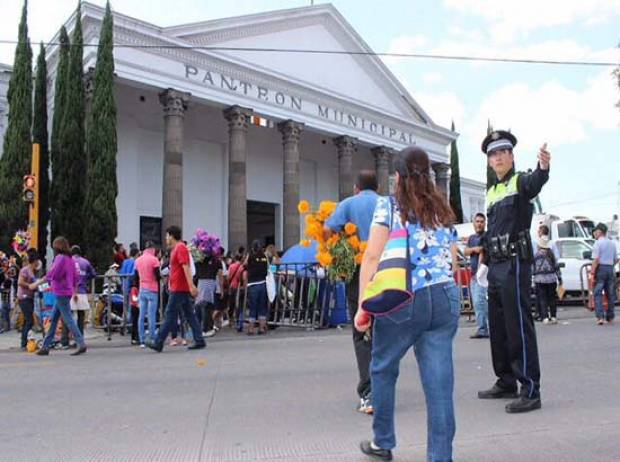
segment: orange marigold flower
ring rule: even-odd
[[[314,239],[318,241],[322,240],[323,230],[322,226],[316,222],[309,226],[308,226],[305,233],[307,238],[308,237]]]
[[[354,235],[347,239],[348,242],[354,250],[358,250],[360,246],[360,242],[358,237]]]
[[[350,222],[347,222],[344,228],[346,234],[349,235],[353,235],[357,230],[357,226],[354,224]]]
[[[316,217],[312,214],[307,214],[305,217],[305,223],[308,227],[309,226],[317,222]]]
[[[304,239],[300,241],[300,245],[303,247],[309,247],[311,245],[311,241],[308,239]]]
[[[327,241],[327,245],[328,247],[332,247],[338,243],[339,239],[339,235],[337,234],[333,234]]]
[[[330,265],[333,261],[333,259],[332,255],[327,252],[319,252],[316,257],[317,257],[318,262],[324,267],[326,267]]]
[[[359,265],[361,265],[363,258],[363,254],[360,253],[355,256],[355,263]]]
[[[322,201],[319,206],[319,210],[320,212],[324,212],[328,217],[334,212],[337,206],[337,202],[327,201]]]
[[[306,214],[310,212],[310,205],[308,201],[306,200],[301,200],[298,205],[298,210],[300,214]]]
[[[361,243],[360,241],[359,251],[362,253],[364,253],[367,247],[367,241],[362,241]]]

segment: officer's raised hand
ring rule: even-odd
[[[542,146],[539,151],[538,156],[539,165],[541,170],[549,170],[551,156],[549,151],[547,151],[547,143],[545,142]]]

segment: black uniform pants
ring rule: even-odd
[[[491,351],[494,371],[498,379],[497,384],[503,388],[515,389],[518,380],[521,384],[521,394],[530,397],[539,396],[540,372],[538,352],[535,330],[530,305],[531,272],[529,263],[523,262],[514,257],[508,261],[490,263],[488,276],[489,284],[488,292]]]
[[[366,398],[371,392],[370,365],[371,360],[372,344],[370,338],[363,333],[356,330],[353,321],[358,306],[359,292],[359,270],[357,270],[352,280],[347,286],[347,303],[353,331],[353,340],[359,375],[359,380],[357,388],[357,392],[360,398]]]

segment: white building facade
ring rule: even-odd
[[[465,222],[472,222],[477,213],[482,213],[486,214],[485,198],[486,192],[486,183],[480,181],[464,178],[460,178],[461,188],[461,199],[463,211],[463,217]]]
[[[376,169],[382,193],[388,190],[391,155],[406,146],[415,144],[429,152],[438,186],[447,191],[449,176],[447,147],[456,135],[448,129],[436,125],[377,57],[366,55],[249,51],[256,48],[369,52],[370,48],[332,5],[327,4],[164,28],[114,12],[114,27],[118,150],[117,171],[119,194],[117,200],[119,242],[161,240],[160,230],[171,224],[181,225],[185,239],[200,227],[221,237],[227,249],[246,244],[256,238],[284,249],[299,241],[301,225],[296,204],[305,198],[316,207],[321,200],[338,200],[352,194],[354,178],[360,169]],[[102,8],[84,2],[82,16],[85,43],[97,43],[104,12]],[[58,50],[51,46],[48,51],[50,121]],[[96,48],[85,48],[85,70],[95,66]],[[66,23],[69,32],[73,27],[74,17]]]

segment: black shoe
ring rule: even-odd
[[[517,398],[517,389],[507,389],[503,388],[496,384],[494,384],[490,389],[481,391],[478,392],[478,399],[496,399]]]
[[[523,413],[528,412],[542,408],[540,396],[529,398],[525,396],[520,396],[520,397],[506,405],[505,409],[507,413]]]
[[[148,339],[145,343],[147,347],[159,353],[161,353],[163,349],[163,344],[158,344],[154,341],[150,339]]]
[[[195,350],[202,349],[206,348],[206,343],[202,342],[204,343],[194,343],[186,348],[189,350]]]
[[[87,349],[87,348],[84,344],[84,346],[78,348],[75,352],[71,353],[71,356],[77,356],[86,353]]]
[[[43,348],[42,348],[36,352],[36,355],[43,356],[48,356],[49,354],[49,349]]]
[[[469,337],[472,339],[480,339],[489,338],[489,335],[484,333],[482,333],[479,331],[477,331],[477,332]]]
[[[363,453],[370,456],[381,460],[390,461],[392,460],[392,454],[391,450],[387,449],[374,449],[372,446],[370,441],[365,440],[360,443],[360,448]]]

